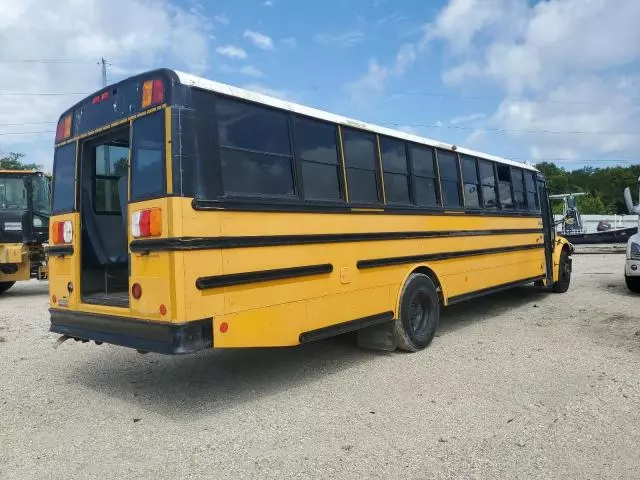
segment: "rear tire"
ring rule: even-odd
[[[5,292],[11,288],[15,283],[15,281],[12,281],[8,282],[0,282],[0,294],[4,293]]]
[[[559,270],[559,277],[557,282],[555,282],[551,290],[556,293],[565,293],[569,289],[571,278],[571,269],[572,265],[569,257],[569,253],[565,250],[563,250],[560,255]]]
[[[395,323],[395,334],[398,348],[408,352],[415,352],[426,348],[432,341],[437,331],[439,320],[440,304],[436,288],[432,280],[424,274],[412,274],[404,285],[401,296],[398,319]]]
[[[625,275],[625,282],[627,287],[631,292],[636,293],[640,293],[640,277],[633,277]]]

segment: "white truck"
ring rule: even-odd
[[[627,244],[626,253],[625,276],[625,281],[629,290],[635,293],[640,293],[640,233],[636,233],[629,237]],[[640,204],[634,205],[630,190],[627,186],[624,191],[625,202],[630,214],[640,215]],[[637,183],[640,191],[640,176]]]

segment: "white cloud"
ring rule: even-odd
[[[214,15],[214,20],[224,25],[228,25],[230,22],[230,20],[228,16],[224,14],[220,14],[215,16]]]
[[[268,96],[278,98],[284,100],[292,100],[292,94],[286,90],[279,89],[275,89],[261,84],[256,83],[252,83],[243,85],[242,88],[251,91]]]
[[[248,30],[244,32],[243,37],[249,39],[255,46],[264,50],[274,50],[274,43],[271,37],[258,32]]]
[[[216,52],[221,55],[234,59],[247,59],[247,53],[241,48],[236,46],[230,45],[225,46],[221,46],[216,48]]]
[[[640,107],[637,93],[640,80],[640,33],[636,22],[640,15],[640,3],[636,0],[619,0],[614,3],[597,0],[564,0],[529,2],[525,0],[451,0],[432,23],[426,27],[423,45],[440,40],[451,49],[450,68],[443,73],[443,81],[450,86],[476,84],[481,80],[493,82],[502,88],[505,96],[489,121],[495,127],[522,132],[510,133],[518,145],[525,148],[533,158],[603,158],[609,156],[634,156],[640,146],[640,136],[629,134],[630,126],[640,123]]]
[[[322,33],[314,36],[314,41],[327,46],[341,47],[345,48],[348,47],[352,47],[362,42],[365,37],[365,33],[358,31],[353,31],[349,32],[334,34]]]
[[[396,55],[395,62],[390,66],[382,66],[374,59],[370,60],[368,70],[366,74],[358,80],[348,84],[346,87],[352,98],[357,102],[365,102],[370,100],[369,95],[372,93],[381,93],[386,87],[391,77],[403,76],[409,65],[415,61],[417,54],[416,47],[410,44],[406,44],[401,47]]]
[[[251,77],[256,77],[256,78],[265,76],[264,75],[262,71],[255,67],[250,65],[248,65],[241,68],[240,71],[243,75]]]
[[[210,51],[209,40],[211,25],[200,13],[186,10],[167,0],[112,0],[106,3],[98,0],[61,0],[54,2],[39,0],[19,2],[12,0],[0,0],[0,48],[2,59],[48,59],[81,61],[76,63],[3,63],[0,78],[0,90],[6,92],[79,92],[88,94],[101,88],[100,58],[105,57],[109,61],[108,76],[110,83],[124,76],[162,65],[170,65],[199,73],[208,66]],[[55,122],[63,111],[83,96],[4,96],[0,97],[0,123],[22,123]],[[41,163],[50,168],[52,161],[53,132],[42,135],[25,134],[0,136],[0,152],[17,151],[26,153],[29,161]],[[45,125],[1,126],[0,131],[4,133],[46,131],[55,130],[55,124]]]
[[[290,48],[294,48],[298,45],[298,41],[296,38],[292,37],[288,37],[281,40],[280,41],[282,44]]]
[[[263,3],[264,6],[267,7],[271,7],[273,6],[275,2],[272,0],[265,0]]]

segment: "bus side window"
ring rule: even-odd
[[[511,171],[508,165],[497,164],[499,197],[501,207],[505,209],[513,209],[514,206],[512,194]]]
[[[461,155],[461,163],[464,186],[464,190],[465,206],[473,208],[480,208],[480,202],[478,172],[475,158],[465,155]]]
[[[486,209],[493,209],[497,208],[497,184],[494,163],[486,160],[478,160],[479,165],[480,179],[482,189],[483,207]]]
[[[410,182],[407,158],[406,145],[403,141],[383,136],[379,137],[382,159],[385,193],[387,203],[406,204],[410,204],[411,200],[410,195]]]
[[[460,183],[457,154],[442,150],[438,150],[437,154],[444,207],[461,207]]]
[[[521,169],[512,167],[511,171],[514,197],[514,201],[516,209],[521,210],[527,210],[526,196],[524,183],[523,172]]]
[[[350,202],[361,203],[378,203],[380,199],[378,184],[377,161],[377,147],[374,135],[367,133],[344,128],[342,132],[345,162],[347,173],[347,179],[349,196]]]
[[[338,155],[337,138],[337,128],[331,124],[301,117],[293,116],[293,139],[296,155],[301,165],[302,179],[302,186],[305,199],[314,200],[332,200],[336,201],[342,199],[342,191],[340,178],[342,173]]]
[[[218,132],[219,136],[223,186],[225,194],[286,196],[290,197],[294,195],[293,159],[290,142],[288,117],[286,113],[240,101],[219,97],[216,106]]]
[[[415,190],[415,202],[417,206],[424,206],[431,207],[439,205],[439,193],[434,151],[432,148],[414,144],[410,144],[410,154],[412,162]]]
[[[525,172],[524,176],[525,182],[527,201],[528,207],[530,211],[540,212],[540,206],[538,193],[536,187],[535,174],[532,172]]]

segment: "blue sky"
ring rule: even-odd
[[[637,88],[640,84],[640,31],[633,20],[640,17],[640,2],[633,0],[430,0],[353,0],[347,1],[252,0],[236,1],[160,0],[87,0],[80,5],[72,0],[19,2],[0,0],[0,152],[19,151],[47,167],[51,165],[53,124],[60,112],[81,97],[72,95],[42,96],[35,93],[85,93],[100,88],[99,57],[109,60],[109,80],[114,81],[141,70],[162,66],[174,67],[224,82],[268,93],[311,106],[511,158],[532,161],[552,160],[567,168],[636,162],[640,142],[634,130],[640,119]],[[29,60],[57,60],[61,63],[20,63]],[[29,93],[21,97],[5,93]]]

